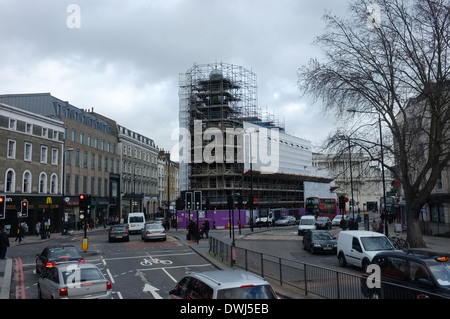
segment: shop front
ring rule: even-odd
[[[16,236],[20,224],[24,231],[24,235],[35,235],[42,229],[47,229],[51,232],[61,231],[61,223],[60,208],[61,198],[58,196],[32,195],[26,195],[22,194],[18,195],[12,194],[6,194],[6,210],[5,219],[0,220],[0,228],[4,228],[10,236]],[[27,213],[21,211],[21,204],[24,200],[28,202],[28,209]]]

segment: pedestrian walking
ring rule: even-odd
[[[206,238],[209,238],[209,233],[210,225],[208,220],[206,217],[204,224],[204,231]]]
[[[10,245],[8,236],[6,230],[5,231],[4,229],[0,231],[0,259],[5,260],[3,259],[7,259],[6,255],[7,249]]]
[[[17,230],[17,235],[15,241],[16,243],[17,241],[18,240],[19,240],[19,244],[21,243],[23,235],[23,229],[21,225],[20,224]]]
[[[40,221],[38,221],[35,226],[36,234],[37,237],[39,237],[40,233],[41,225]]]

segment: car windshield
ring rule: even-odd
[[[436,263],[438,264],[433,263],[433,265],[430,265],[429,268],[432,274],[438,283],[440,285],[446,288],[450,288],[450,266],[449,262],[444,262],[446,263]]]
[[[127,227],[124,225],[114,225],[116,226],[112,226],[112,230],[117,231],[121,231],[126,230]]]
[[[81,257],[81,256],[75,247],[59,247],[57,248],[53,248],[49,250],[49,258],[56,259],[68,258],[73,257]]]
[[[272,289],[269,285],[262,285],[256,286],[250,285],[252,286],[245,286],[218,290],[217,295],[217,299],[276,299],[276,295],[274,293]]]
[[[65,284],[69,283],[70,284],[75,284],[81,282],[91,281],[98,280],[103,280],[104,278],[103,276],[98,269],[94,268],[81,268],[81,269],[77,267],[68,267],[67,270],[62,272],[63,279]]]
[[[314,225],[315,223],[315,219],[301,219],[300,224],[303,225]]]
[[[157,223],[155,224],[147,224],[146,227],[148,229],[161,229],[163,228],[161,224]]]
[[[319,222],[327,222],[327,220],[328,219],[324,218],[319,217],[316,221]]]
[[[331,235],[327,232],[319,233],[313,233],[312,235],[312,239],[315,240],[331,240],[333,239]]]
[[[143,223],[144,221],[144,220],[142,216],[132,216],[129,218],[129,222],[132,223]]]
[[[389,240],[384,236],[373,236],[369,237],[361,237],[361,241],[366,251],[370,251],[389,250],[393,250],[395,249]]]

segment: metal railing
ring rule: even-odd
[[[367,289],[367,276],[360,275],[355,275],[301,262],[243,248],[236,247],[210,236],[210,246],[209,251],[214,257],[231,266],[240,268],[257,274],[282,286],[291,288],[291,290],[297,293],[306,295],[311,294],[328,299],[362,299],[383,297],[404,299],[407,298],[418,298],[423,295],[421,291],[411,289],[408,287],[383,282],[383,291]],[[434,298],[442,298],[442,296],[426,293],[427,296]]]

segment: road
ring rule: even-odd
[[[130,235],[130,242],[122,242],[108,243],[107,236],[107,231],[100,230],[88,234],[89,244],[87,252],[82,254],[87,262],[96,264],[113,286],[112,299],[139,299],[148,298],[155,299],[168,298],[168,293],[174,286],[176,282],[184,276],[185,272],[211,270],[216,268],[187,246],[176,239],[169,236],[166,242],[159,241],[143,242],[139,235]],[[35,271],[35,256],[48,246],[57,244],[74,245],[81,251],[81,237],[73,236],[47,242],[17,246],[9,251],[9,258],[14,258],[11,299],[38,299],[37,286],[38,276]]]
[[[186,272],[211,270],[216,268],[181,241],[170,236],[165,242],[158,241],[146,242],[142,241],[139,235],[131,235],[129,242],[108,243],[107,230],[100,230],[88,233],[89,241],[89,248],[83,255],[87,261],[96,264],[107,278],[113,283],[113,299],[168,298],[168,293],[174,286],[176,282],[184,276]],[[280,257],[359,275],[363,272],[355,267],[340,268],[335,254],[313,254],[303,249],[302,237],[297,235],[297,226],[271,228],[271,232],[264,232],[256,231],[240,238],[236,242],[237,247],[244,248]],[[14,259],[11,299],[36,299],[38,276],[35,272],[35,256],[48,246],[57,244],[74,245],[81,250],[81,242],[82,238],[78,235],[65,237],[47,242],[20,245],[8,250],[8,257]],[[333,226],[331,233],[338,230],[338,226]]]

